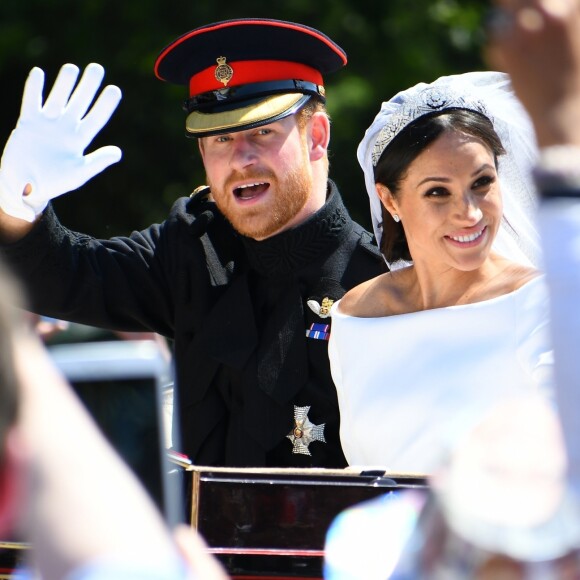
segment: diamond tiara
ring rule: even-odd
[[[460,93],[455,91],[450,87],[444,89],[433,87],[429,87],[419,92],[414,98],[402,105],[398,111],[390,115],[386,124],[380,131],[374,144],[371,156],[373,166],[376,166],[384,150],[399,132],[413,121],[426,114],[447,109],[466,109],[478,112],[491,119],[483,102],[477,98],[466,95],[464,90]]]

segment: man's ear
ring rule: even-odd
[[[309,128],[308,132],[309,138],[309,152],[311,161],[316,161],[325,157],[326,156],[330,139],[330,123],[327,115],[322,112],[315,112],[309,121]]]
[[[28,476],[29,464],[22,439],[16,428],[11,428],[6,437],[0,465],[0,538],[9,539],[11,534],[16,530],[18,521],[24,512],[28,486]]]
[[[375,186],[378,195],[383,205],[386,209],[391,215],[399,214],[396,201],[388,187],[380,183],[376,183]]]

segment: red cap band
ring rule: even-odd
[[[254,60],[250,61],[226,62],[234,70],[231,79],[227,84],[228,87],[262,82],[293,79],[307,81],[319,85],[323,85],[322,75],[318,70],[306,65],[294,62],[270,60]],[[215,72],[218,65],[216,60],[216,64],[211,66],[191,77],[189,84],[190,97],[207,92],[225,88],[224,84],[216,79]]]

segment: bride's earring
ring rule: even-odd
[[[393,213],[393,220],[397,223],[401,222],[400,221],[400,219],[399,215],[395,213],[394,215]]]

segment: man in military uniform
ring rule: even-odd
[[[4,255],[26,282],[34,310],[50,316],[118,330],[157,332],[173,340],[177,388],[175,425],[180,427],[181,449],[200,465],[338,467],[346,465],[339,441],[339,412],[326,354],[330,327],[329,309],[349,288],[386,270],[370,234],[350,219],[335,184],[328,180],[329,121],[325,108],[323,76],[346,64],[346,54],[332,40],[311,27],[276,20],[244,19],[216,23],[188,32],[166,47],[155,62],[155,75],[163,80],[188,86],[186,131],[198,140],[209,186],[175,202],[167,220],[128,237],[99,240],[72,232],[59,223],[49,203],[52,198],[76,188],[121,157],[117,147],[105,147],[85,156],[83,152],[114,111],[121,94],[117,87],[107,86],[91,106],[103,78],[102,66],[90,64],[77,84],[78,68],[64,65],[46,102],[42,102],[43,71],[33,69],[25,87],[21,117],[6,147],[0,169],[0,227]]]

